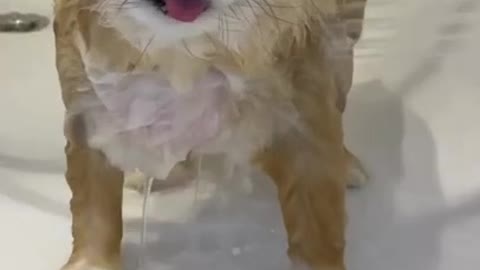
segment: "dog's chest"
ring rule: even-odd
[[[164,178],[176,163],[185,159],[189,152],[199,149],[210,151],[210,144],[218,146],[219,137],[225,137],[225,132],[230,126],[229,119],[231,111],[231,106],[235,95],[231,89],[231,82],[223,73],[213,70],[208,72],[194,83],[194,87],[187,92],[174,89],[166,78],[162,78],[157,72],[107,73],[90,73],[89,77],[93,90],[92,101],[85,103],[83,109],[87,125],[88,143],[93,147],[103,151],[112,164],[126,170],[139,169],[152,176]]]

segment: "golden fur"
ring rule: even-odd
[[[87,70],[93,67],[112,72],[155,71],[167,77],[176,88],[188,91],[195,80],[211,67],[236,76],[248,84],[248,91],[243,91],[242,82],[237,87],[242,90],[236,103],[237,115],[232,121],[232,131],[252,149],[245,158],[272,178],[277,187],[289,244],[288,254],[293,261],[317,270],[343,270],[345,213],[344,204],[345,180],[352,184],[365,178],[357,159],[346,150],[343,143],[342,118],[346,95],[351,86],[352,70],[352,46],[361,28],[357,26],[355,31],[345,27],[352,6],[361,11],[357,14],[362,20],[365,1],[359,0],[269,0],[268,10],[255,14],[236,41],[229,42],[223,34],[207,34],[189,38],[170,46],[146,40],[134,45],[131,38],[139,26],[121,18],[115,21],[110,17],[112,10],[100,10],[99,5],[103,0],[55,0],[55,28],[57,63],[63,98],[67,111],[65,123],[67,169],[66,178],[72,192],[71,208],[73,219],[72,233],[74,238],[72,255],[63,270],[121,270],[122,215],[121,211],[123,172],[112,164],[103,152],[89,144],[85,118],[80,114],[69,114],[77,100],[92,93]],[[272,116],[269,110],[278,107],[285,117]],[[224,150],[235,156],[241,150],[233,148]],[[102,20],[104,15],[111,19],[108,24]],[[297,8],[285,8],[293,3]],[[257,120],[267,116],[265,121]]]

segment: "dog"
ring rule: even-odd
[[[294,265],[317,270],[344,270],[345,185],[356,186],[364,182],[367,176],[359,161],[344,146],[342,120],[347,95],[352,83],[353,61],[353,46],[360,35],[366,0],[55,0],[54,28],[56,49],[56,63],[66,111],[64,124],[67,168],[65,176],[72,193],[71,203],[73,246],[71,255],[63,270],[121,270],[122,210],[122,196],[125,174],[137,170],[149,177],[169,180],[171,172],[202,155],[221,154],[233,164],[244,164],[262,170],[275,183],[288,237],[288,255]]]

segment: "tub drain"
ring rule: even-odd
[[[0,14],[0,32],[29,32],[41,30],[49,24],[49,19],[43,16],[35,14],[24,14],[16,12],[11,12],[13,13]]]

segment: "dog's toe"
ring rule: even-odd
[[[346,181],[346,184],[348,188],[359,188],[361,187],[367,183],[369,178],[367,173],[364,167],[358,158],[351,153],[347,150],[348,160],[348,173]]]
[[[147,182],[147,176],[142,173],[139,171],[135,171],[133,172],[125,173],[124,184],[126,188],[138,191],[139,192],[143,192],[145,188],[145,186]]]
[[[347,188],[351,188],[351,189],[355,188],[359,188],[365,185],[368,181],[368,176],[362,167],[353,167],[349,169],[349,170],[346,183],[347,184]]]

